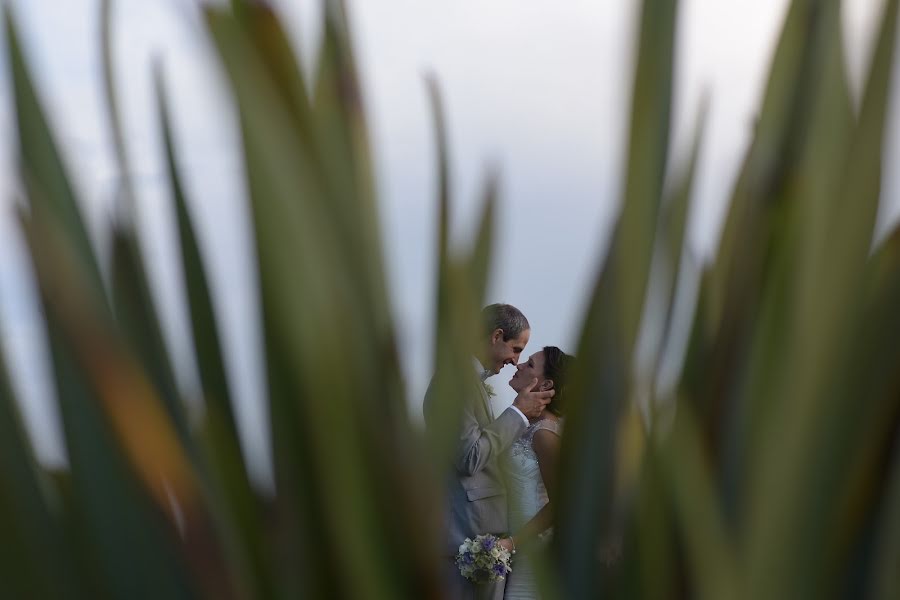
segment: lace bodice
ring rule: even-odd
[[[505,456],[506,470],[509,480],[508,500],[509,504],[509,525],[511,531],[516,531],[535,515],[549,500],[541,475],[537,457],[533,447],[533,440],[536,432],[543,429],[561,435],[562,423],[554,420],[544,419],[531,424],[515,442]]]
[[[537,457],[533,447],[533,440],[536,432],[543,429],[561,435],[562,423],[554,420],[546,419],[531,424],[504,455],[505,469],[508,479],[509,527],[511,532],[518,532],[548,501],[548,496],[543,482]],[[512,572],[509,576],[505,590],[504,600],[533,600],[539,597],[535,573],[526,554],[520,554],[513,558]],[[552,533],[552,527],[538,537],[544,540]]]

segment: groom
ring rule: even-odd
[[[502,599],[505,581],[494,584],[473,584],[461,576],[452,558],[465,538],[487,533],[499,534],[508,530],[505,490],[497,458],[527,429],[529,418],[538,417],[553,395],[554,391],[532,392],[533,385],[526,388],[516,397],[512,405],[494,419],[488,390],[484,384],[485,379],[498,373],[506,365],[516,365],[530,337],[530,326],[524,315],[516,308],[507,304],[493,304],[482,309],[483,339],[480,350],[472,360],[474,375],[466,374],[473,382],[471,394],[462,400],[464,406],[461,426],[454,453],[453,469],[448,486],[448,541],[446,547],[448,562],[446,582],[450,599],[473,598]],[[432,421],[432,410],[434,379],[424,399],[425,422],[428,429],[442,425]]]

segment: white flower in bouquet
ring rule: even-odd
[[[507,574],[511,572],[510,562],[511,558],[510,552],[499,544],[499,537],[489,534],[476,536],[474,540],[468,538],[459,547],[459,551],[456,557],[456,563],[462,576],[476,583],[490,583],[503,580]]]

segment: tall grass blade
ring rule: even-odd
[[[624,349],[628,352],[635,339],[642,312],[656,228],[668,155],[676,14],[678,3],[670,0],[646,0],[643,4],[632,97],[631,130],[629,139],[622,212],[617,226],[611,259],[619,261],[620,282],[617,287],[624,335]]]
[[[114,151],[120,178],[121,201],[125,203],[124,211],[131,216],[135,208],[134,203],[134,188],[131,169],[116,89],[115,65],[113,55],[113,0],[101,0],[99,10],[100,18],[101,62],[103,74],[102,81]]]
[[[493,253],[493,244],[496,214],[499,191],[498,174],[494,171],[490,171],[486,176],[482,194],[482,208],[469,263],[469,269],[472,275],[472,294],[478,304],[484,304],[486,296]]]
[[[217,320],[194,226],[190,217],[184,190],[177,167],[169,116],[161,73],[156,71],[157,99],[169,178],[179,234],[184,281],[187,294],[194,347],[205,404],[202,439],[205,452],[202,461],[213,477],[210,503],[219,514],[220,528],[237,575],[252,582],[243,584],[252,590],[255,596],[263,598],[274,596],[270,562],[265,546],[265,530],[261,515],[261,506],[251,485],[248,471],[241,449],[233,402],[222,353]]]
[[[872,586],[872,598],[885,600],[897,597],[900,592],[900,573],[896,567],[900,559],[900,460],[896,448],[892,459],[893,467],[890,471],[888,483],[879,514],[878,523],[875,528],[876,536],[876,542],[875,557],[873,561]]]
[[[178,486],[185,470],[168,462],[174,455],[163,452],[172,445],[156,446],[155,439],[161,413],[147,412],[147,382],[118,370],[119,355],[83,320],[85,306],[97,310],[96,298],[83,282],[91,280],[78,270],[84,266],[69,250],[59,224],[35,220],[22,222],[32,256],[46,318],[48,340],[72,476],[73,503],[79,528],[87,530],[85,551],[91,553],[90,565],[98,571],[91,578],[101,581],[107,594],[133,597],[146,593],[185,597],[188,590],[184,572],[166,536],[174,534],[145,491],[155,490],[157,503],[166,506],[166,485]],[[131,465],[142,475],[147,488],[142,487]]]
[[[691,579],[699,598],[734,598],[740,596],[739,559],[734,533],[728,526],[715,483],[715,473],[708,459],[709,448],[704,447],[705,437],[698,428],[692,407],[688,405],[680,406],[671,436],[663,442],[657,444],[653,451],[664,468],[667,489],[672,499],[687,552],[687,562],[692,575]]]
[[[94,320],[108,322],[110,313],[96,260],[74,196],[25,67],[14,28],[7,19],[21,145],[22,171],[27,187],[31,215],[23,220],[47,321],[47,329],[73,481],[73,490],[79,517],[89,532],[95,567],[110,593],[128,596],[148,590],[177,597],[186,593],[186,581],[178,560],[158,528],[145,529],[143,525],[161,519],[130,470],[120,443],[131,452],[132,465],[143,469],[144,480],[160,491],[167,469],[152,472],[160,459],[149,454],[154,448],[127,437],[128,411],[115,395],[127,390],[127,374],[117,374],[109,359],[111,355],[102,338],[86,334],[79,310],[88,310]],[[145,435],[151,438],[155,432],[148,421]],[[138,402],[140,407],[153,407],[152,401]],[[114,427],[126,426],[115,436]]]
[[[0,595],[10,597],[57,598],[67,594],[77,598],[84,590],[67,556],[72,551],[61,534],[58,516],[54,514],[51,505],[55,490],[49,480],[45,477],[32,454],[32,449],[23,427],[1,350],[0,353],[0,520],[4,533],[4,543],[0,545]]]
[[[377,475],[389,467],[366,446],[372,432],[364,417],[371,413],[369,381],[379,382],[378,369],[392,367],[381,355],[356,363],[354,378],[340,376],[350,352],[346,344],[368,329],[351,261],[341,241],[340,226],[324,201],[326,194],[302,132],[292,124],[289,110],[280,97],[277,84],[267,77],[259,54],[225,13],[209,10],[207,19],[238,98],[260,264],[267,356],[272,371],[270,381],[273,427],[280,501],[282,488],[301,509],[285,518],[301,518],[292,541],[302,545],[290,560],[299,555],[310,569],[290,585],[337,597],[389,597],[427,584],[427,579],[410,568],[417,562],[414,545],[402,548],[403,554],[388,556],[378,550],[391,545],[393,534],[379,516],[396,495],[385,488]],[[367,340],[376,347],[391,348],[389,338]],[[378,392],[373,396],[393,404]],[[339,542],[354,538],[352,546]]]
[[[748,522],[750,563],[757,568],[751,572],[751,588],[767,596],[774,586],[785,597],[823,593],[844,575],[839,569],[821,574],[827,531],[821,527],[847,481],[834,461],[823,458],[864,441],[854,438],[847,420],[856,410],[849,394],[834,395],[846,373],[839,368],[854,356],[846,350],[856,331],[863,298],[858,292],[864,280],[877,207],[883,121],[888,72],[884,67],[869,80],[859,121],[849,119],[849,101],[840,36],[840,12],[838,3],[826,3],[810,35],[822,63],[818,91],[808,110],[811,120],[799,168],[800,185],[796,186],[795,224],[797,256],[789,344],[782,344],[784,364],[791,368],[757,406],[755,441],[750,450],[758,459],[749,484],[754,507]],[[782,545],[772,549],[789,526],[804,542],[793,547]],[[860,168],[873,186],[851,189],[845,186]],[[884,31],[886,48],[893,49],[893,22]],[[793,486],[797,491],[789,495],[772,495],[771,490]],[[777,406],[781,418],[773,418]]]
[[[74,192],[39,100],[23,57],[18,33],[8,6],[3,5],[3,18],[6,28],[7,55],[9,59],[18,128],[18,138],[22,178],[29,196],[32,200],[31,210],[44,210],[54,215],[64,226],[66,233],[71,239],[72,249],[85,265],[85,274],[98,298],[105,300],[104,288],[97,259]],[[35,200],[43,201],[39,206],[35,206]]]
[[[450,161],[444,111],[439,87],[433,78],[427,81],[436,139],[438,182],[437,288],[434,345],[435,373],[428,392],[429,399],[425,406],[425,419],[427,430],[427,440],[432,450],[435,468],[442,472],[446,465],[455,464],[454,453],[464,406],[462,400],[478,392],[474,382],[461,374],[472,373],[472,355],[479,336],[476,316],[480,301],[472,296],[473,286],[464,261],[458,261],[451,255],[449,230],[451,199]],[[482,221],[481,235],[487,235],[487,222]]]
[[[347,235],[345,239],[361,284],[361,291],[367,294],[367,308],[376,334],[382,336],[391,329],[391,323],[385,320],[389,315],[382,258],[378,211],[376,206],[368,135],[363,108],[362,90],[355,62],[346,10],[340,0],[324,0],[323,42],[321,46],[313,95],[313,114],[323,166],[338,221],[342,223]]]
[[[579,362],[573,377],[573,387],[563,451],[561,502],[559,511],[558,562],[566,597],[585,597],[608,589],[595,568],[597,542],[610,534],[618,427],[622,416],[621,408],[629,393],[629,365],[644,300],[667,160],[676,2],[648,0],[643,5],[632,102],[632,119],[622,212],[614,233],[609,252],[594,289],[582,330],[578,350]],[[586,469],[579,464],[584,456],[592,456],[592,468]]]
[[[137,240],[130,226],[113,226],[111,281],[113,305],[117,323],[141,360],[161,399],[185,449],[194,454],[193,442],[189,429],[183,403],[177,387],[150,290]]]

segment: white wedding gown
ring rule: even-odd
[[[531,424],[521,436],[504,455],[505,466],[508,477],[509,526],[512,533],[519,531],[549,500],[541,475],[537,458],[532,445],[535,433],[542,429],[561,435],[561,422],[545,419]],[[505,600],[529,600],[539,598],[537,583],[533,568],[528,558],[520,551],[513,559],[512,570],[507,579],[504,596]],[[551,534],[549,529],[541,538]]]

